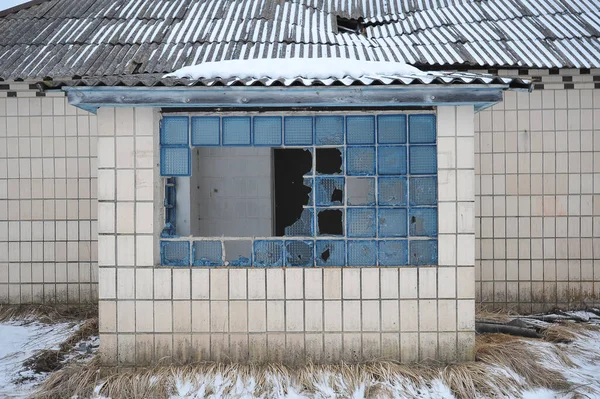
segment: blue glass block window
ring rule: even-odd
[[[315,116],[315,125],[316,145],[337,145],[344,144],[344,116]]]
[[[406,177],[380,177],[378,180],[379,185],[378,202],[380,206],[407,206],[407,196]]]
[[[349,240],[347,246],[348,244],[348,266],[373,266],[377,265],[377,241],[361,240],[362,241],[354,240]]]
[[[349,206],[358,206],[375,205],[375,177],[347,177],[346,182],[347,200]]]
[[[315,179],[316,197],[316,206],[336,206],[343,205],[344,201],[344,196],[345,178],[341,177],[320,177]]]
[[[418,175],[437,174],[437,155],[436,146],[410,146],[409,151],[409,167],[411,175]]]
[[[375,116],[364,116],[346,116],[347,132],[347,144],[353,145],[360,144],[375,144]]]
[[[317,266],[343,266],[346,264],[345,260],[346,250],[346,242],[342,240],[318,240],[316,243],[316,262]]]
[[[406,160],[406,147],[402,146],[380,146],[378,149],[378,173],[381,175],[405,175],[407,171]]]
[[[314,245],[313,241],[285,241],[286,253],[286,266],[314,266]]]
[[[254,266],[283,266],[283,241],[273,240],[256,240],[254,243]]]
[[[216,146],[220,145],[220,117],[192,117],[192,146]]]
[[[376,237],[376,210],[373,208],[347,208],[347,236],[355,238],[362,237]]]
[[[162,119],[161,125],[160,140],[160,145],[183,145],[187,146],[189,143],[189,118],[185,116],[167,116]]]
[[[190,243],[186,241],[161,241],[161,264],[168,266],[190,266]]]
[[[410,221],[409,225],[410,227],[409,231],[411,236],[421,236],[432,237],[437,236],[437,208],[411,208],[409,213]]]
[[[437,265],[438,259],[438,245],[437,240],[411,240],[409,246],[409,263],[416,266],[423,265]]]
[[[284,141],[286,146],[296,146],[313,145],[313,118],[309,116],[299,116],[297,117],[285,117],[285,130],[284,128],[285,137]]]
[[[400,208],[379,208],[378,233],[379,237],[387,238],[396,237],[407,237],[407,210]]]
[[[377,117],[378,131],[378,144],[405,144],[406,142],[407,129],[406,122],[406,115],[381,115]]]
[[[197,241],[193,243],[192,251],[193,249],[193,266],[219,266],[223,265],[222,256],[222,243],[219,241]]]
[[[355,176],[366,175],[375,175],[375,147],[347,147],[346,166],[348,176],[349,175]]]
[[[251,117],[223,117],[222,124],[223,122],[223,145],[231,145],[246,146],[251,144]]]
[[[404,240],[386,240],[384,241],[379,241],[378,250],[378,264],[382,266],[403,266],[408,264],[408,241]]]
[[[410,180],[410,202],[411,206],[430,205],[432,206],[437,205],[437,177],[412,177]]]
[[[161,161],[160,168],[162,176],[191,176],[191,155],[189,147],[167,147],[163,146],[161,149],[160,154]]]
[[[409,115],[409,142],[412,144],[436,143],[436,115],[426,114],[428,115]]]
[[[258,116],[253,118],[254,126],[254,144],[258,146],[281,146],[282,140],[282,121],[281,117]]]

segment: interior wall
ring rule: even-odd
[[[254,148],[250,147],[222,148],[201,147],[193,149],[193,166],[191,190],[191,235],[202,237],[226,236],[231,237],[273,237],[272,194],[272,165],[270,148]]]

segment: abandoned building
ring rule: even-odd
[[[532,2],[515,0],[463,1],[348,1],[36,0],[0,13],[0,303],[99,303],[102,360],[107,364],[146,365],[168,358],[181,362],[204,360],[252,362],[281,361],[286,363],[356,361],[385,358],[407,362],[429,359],[452,361],[473,359],[475,304],[526,311],[599,302],[600,142],[595,136],[600,125],[600,16],[592,0]]]

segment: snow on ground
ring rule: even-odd
[[[294,79],[300,77],[308,79],[325,79],[334,78],[341,79],[348,76],[356,78],[365,76],[369,77],[382,76],[411,76],[424,75],[425,73],[414,67],[403,63],[382,61],[368,61],[337,58],[302,58],[274,59],[233,60],[204,63],[192,66],[184,67],[163,77],[198,79],[202,78],[206,79],[219,78],[225,79],[234,77],[241,78],[275,78]]]
[[[23,362],[33,356],[37,351],[47,349],[58,349],[58,345],[67,339],[78,328],[70,323],[64,323],[49,325],[32,322],[12,322],[0,323],[0,398],[27,398],[35,387],[46,376],[32,373],[23,366]]]

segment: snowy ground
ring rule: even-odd
[[[37,384],[46,377],[42,374],[36,374],[22,365],[24,361],[32,357],[36,352],[46,349],[58,350],[58,345],[67,339],[78,327],[70,323],[64,323],[48,325],[32,322],[15,321],[6,323],[0,323],[0,398],[27,398]]]
[[[419,398],[448,399],[501,397],[502,389],[487,386],[477,395],[459,396],[449,382],[459,373],[450,378],[445,369],[432,367],[422,374],[418,369],[401,366],[364,367],[312,366],[294,372],[280,367],[252,367],[217,365],[205,365],[196,367],[170,368],[157,369],[144,372],[130,372],[114,374],[106,382],[90,385],[90,391],[95,387],[93,395],[80,395],[79,398],[108,399],[158,397],[168,399],[234,398],[239,399],[266,398],[289,399],[314,398],[350,398],[354,399],[371,398]],[[479,372],[480,382],[499,381],[513,391],[507,398],[545,399],[556,398],[600,398],[600,328],[593,329],[588,326],[600,323],[600,317],[582,312],[578,316],[586,322],[573,323],[569,329],[576,337],[571,343],[555,343],[537,339],[514,338],[531,353],[538,354],[544,367],[565,377],[572,387],[559,390],[533,387],[526,382],[526,377],[507,366],[481,362],[472,363],[464,369],[475,381]],[[80,327],[71,323],[48,325],[29,322],[0,323],[0,398],[28,398],[49,374],[36,374],[22,364],[43,349],[55,349]],[[74,363],[82,359],[90,360],[94,353],[80,356],[75,349],[64,361]],[[120,391],[124,386],[128,386],[126,394]],[[394,368],[398,367],[398,373],[391,372]],[[468,381],[465,385],[469,389]]]

